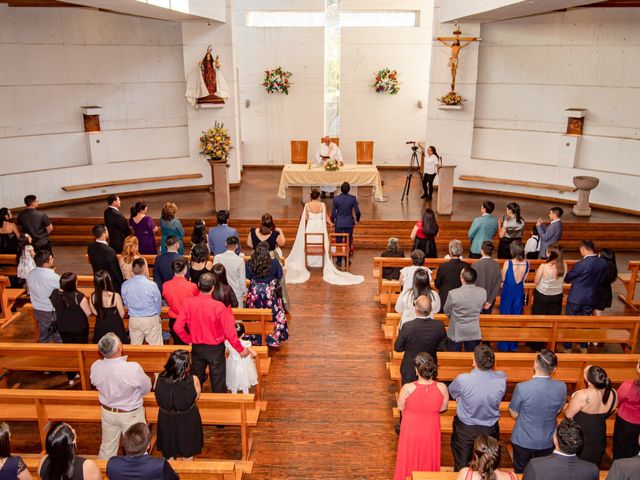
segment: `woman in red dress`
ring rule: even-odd
[[[411,475],[413,471],[440,471],[441,445],[441,438],[439,413],[447,410],[449,396],[446,386],[442,383],[435,381],[437,374],[437,366],[431,355],[427,353],[419,353],[415,359],[415,367],[418,378],[416,382],[405,384],[401,389],[398,400],[398,407],[403,414],[400,432],[394,477],[394,480],[404,480]]]

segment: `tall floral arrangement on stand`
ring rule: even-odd
[[[264,86],[267,93],[283,93],[288,96],[291,81],[292,73],[284,70],[279,66],[271,70],[265,70],[265,77],[262,85]]]
[[[214,127],[202,132],[202,136],[200,138],[200,153],[210,160],[219,160],[227,158],[231,149],[233,148],[231,144],[231,139],[226,128],[225,129],[224,124],[216,121]]]
[[[386,67],[375,73],[375,79],[373,85],[372,85],[377,93],[389,93],[390,95],[394,95],[398,93],[400,89],[400,84],[398,80],[398,72],[387,67]]]

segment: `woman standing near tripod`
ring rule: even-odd
[[[424,161],[424,173],[422,178],[423,194],[420,198],[431,200],[433,196],[433,183],[439,168],[441,165],[441,158],[437,153],[435,146],[429,146],[427,150],[427,155]]]

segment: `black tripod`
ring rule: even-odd
[[[412,153],[409,166],[407,172],[403,193],[401,198],[401,202],[404,201],[405,197],[408,197],[410,189],[412,177],[414,173],[414,169],[418,170],[418,175],[420,175],[419,170],[419,165],[417,152],[418,146],[414,145],[410,148],[412,149]]]

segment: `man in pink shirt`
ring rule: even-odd
[[[166,302],[169,308],[169,326],[174,345],[184,345],[184,343],[175,332],[174,325],[179,314],[183,303],[186,299],[197,296],[199,292],[197,286],[186,278],[188,264],[186,259],[182,256],[172,262],[172,268],[174,276],[171,280],[164,282],[162,290],[162,295]]]
[[[203,385],[208,365],[211,378],[212,392],[217,393],[223,393],[227,391],[225,383],[226,376],[225,339],[244,358],[251,352],[242,346],[237,336],[235,328],[235,321],[232,311],[222,303],[213,299],[211,295],[213,290],[215,279],[211,273],[205,273],[200,278],[198,284],[199,294],[195,297],[187,299],[182,303],[182,307],[174,326],[175,332],[185,343],[192,345],[192,356],[193,374],[197,376]]]

